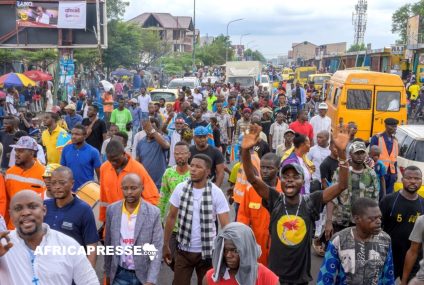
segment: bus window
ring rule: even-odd
[[[372,92],[369,90],[359,90],[351,89],[347,91],[347,109],[362,110],[369,110],[371,107],[371,96]]]
[[[328,101],[331,102],[332,98],[332,94],[334,85],[330,85],[327,90],[326,95]]]
[[[334,97],[334,101],[333,103],[336,107],[338,104],[339,98],[341,94],[341,90],[340,88],[336,88]]]
[[[400,110],[400,101],[401,95],[399,91],[378,91],[377,96],[376,107],[377,111],[392,111],[396,112]]]

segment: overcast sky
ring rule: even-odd
[[[229,21],[240,18],[244,18],[244,20],[230,24],[229,31],[233,44],[239,44],[241,34],[250,34],[242,38],[242,44],[260,50],[268,59],[280,55],[286,55],[293,42],[309,41],[318,45],[337,42],[347,42],[349,46],[353,41],[352,13],[358,0],[264,0],[260,1],[246,0],[196,0],[196,28],[200,29],[201,36],[214,36],[226,33],[226,26]],[[405,3],[411,3],[411,0],[369,0],[368,6],[367,26],[365,36],[365,43],[372,43],[373,49],[386,47],[395,42],[398,36],[391,33],[391,17],[394,11]],[[175,16],[193,16],[193,0],[128,0],[130,4],[126,11],[125,21],[145,12],[168,12]]]

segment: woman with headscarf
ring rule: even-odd
[[[252,230],[247,226],[241,223],[234,222],[227,225],[215,239],[214,244],[214,250],[212,258],[212,262],[213,268],[209,270],[203,280],[203,285],[223,284],[221,285],[279,285],[279,278],[265,266],[256,261],[261,254],[261,249],[257,244]]]

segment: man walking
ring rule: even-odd
[[[312,125],[314,136],[314,142],[316,145],[317,141],[317,134],[322,131],[326,131],[331,134],[331,119],[327,116],[326,116],[328,109],[328,105],[325,103],[320,103],[318,106],[318,114],[312,117],[310,121],[311,126]]]
[[[417,194],[417,192],[421,186],[422,182],[422,174],[419,168],[411,165],[405,168],[402,179],[403,188],[398,192],[387,195],[380,203],[380,207],[382,214],[382,229],[391,237],[393,253],[394,273],[395,280],[399,277],[403,279],[404,263],[407,252],[411,245],[409,237],[414,227],[415,222],[419,216],[424,214],[424,199]],[[419,268],[418,259],[413,266],[406,277],[408,281],[415,275]]]
[[[174,271],[179,273],[174,275],[173,285],[186,284],[190,284],[191,276],[195,268],[198,281],[198,285],[202,285],[202,280],[207,271],[212,267],[211,261],[213,245],[213,241],[216,236],[217,230],[215,224],[216,217],[218,217],[221,227],[225,227],[229,222],[229,208],[228,203],[221,189],[211,182],[208,177],[212,166],[212,162],[208,155],[202,154],[198,154],[192,157],[190,167],[190,180],[179,184],[171,195],[169,213],[166,220],[163,253],[163,257],[166,263],[171,264],[171,253],[169,245],[170,238],[178,216],[178,231],[177,240],[179,245],[175,258],[175,264]]]
[[[89,105],[87,113],[87,118],[83,118],[82,125],[86,127],[86,142],[90,145],[97,149],[100,154],[103,142],[107,139],[107,127],[105,121],[97,117],[98,113],[98,105]]]
[[[125,100],[126,99],[122,98],[118,100],[118,108],[112,111],[111,117],[110,119],[110,123],[113,124],[117,125],[120,131],[127,132],[127,125],[132,122],[132,116],[130,111],[126,108],[125,107]]]
[[[100,157],[98,150],[85,142],[86,129],[80,124],[74,126],[71,132],[71,136],[72,144],[65,146],[62,152],[61,161],[60,165],[69,167],[72,170],[75,181],[73,184],[73,192],[75,192],[85,183],[89,181],[94,181],[94,171],[99,178],[100,176],[100,168],[101,164]]]
[[[46,148],[47,164],[54,163],[60,163],[60,157],[63,149],[59,148],[57,143],[60,136],[68,136],[67,132],[62,128],[58,125],[59,117],[58,113],[49,112],[44,115],[43,123],[46,128],[47,126],[47,129],[43,131],[42,136],[42,145]]]
[[[397,159],[399,151],[399,145],[397,139],[395,135],[399,121],[395,119],[391,118],[387,118],[384,122],[385,122],[385,131],[382,133],[376,135],[371,138],[370,147],[377,145],[381,150],[380,158],[386,167],[387,173],[385,177],[386,187],[386,194],[391,194],[394,190],[394,184],[397,180]]]
[[[47,213],[44,218],[44,222],[50,226],[50,228],[63,233],[75,239],[81,246],[95,248],[99,239],[97,231],[96,224],[93,212],[90,206],[72,193],[74,181],[72,171],[69,167],[62,166],[52,171],[50,183],[51,193],[54,199],[45,200],[44,203],[46,207]],[[96,265],[96,250],[90,252],[88,258],[94,269]]]
[[[106,284],[115,284],[152,285],[157,284],[157,281],[161,266],[161,252],[163,244],[163,232],[160,217],[160,212],[158,208],[142,200],[143,185],[140,177],[135,173],[129,173],[124,176],[121,182],[121,187],[124,199],[116,202],[109,206],[107,210],[106,221],[105,246],[122,246],[125,248],[130,248],[135,246],[142,247],[143,253],[154,253],[154,255],[138,254],[134,252],[132,254],[114,255],[105,255],[104,269],[106,277]]]

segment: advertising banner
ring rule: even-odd
[[[61,1],[59,4],[59,11],[58,28],[75,29],[86,29],[86,1],[74,2],[65,2]]]
[[[87,6],[86,1],[64,1],[50,2],[35,0],[33,1],[17,1],[16,5],[17,13],[17,19],[16,19],[18,27],[50,28],[79,29],[86,29],[86,22]]]
[[[58,12],[59,3],[46,2],[38,1],[17,1],[16,7],[17,9],[17,25],[21,27],[51,28],[57,28],[58,18],[59,13]]]

